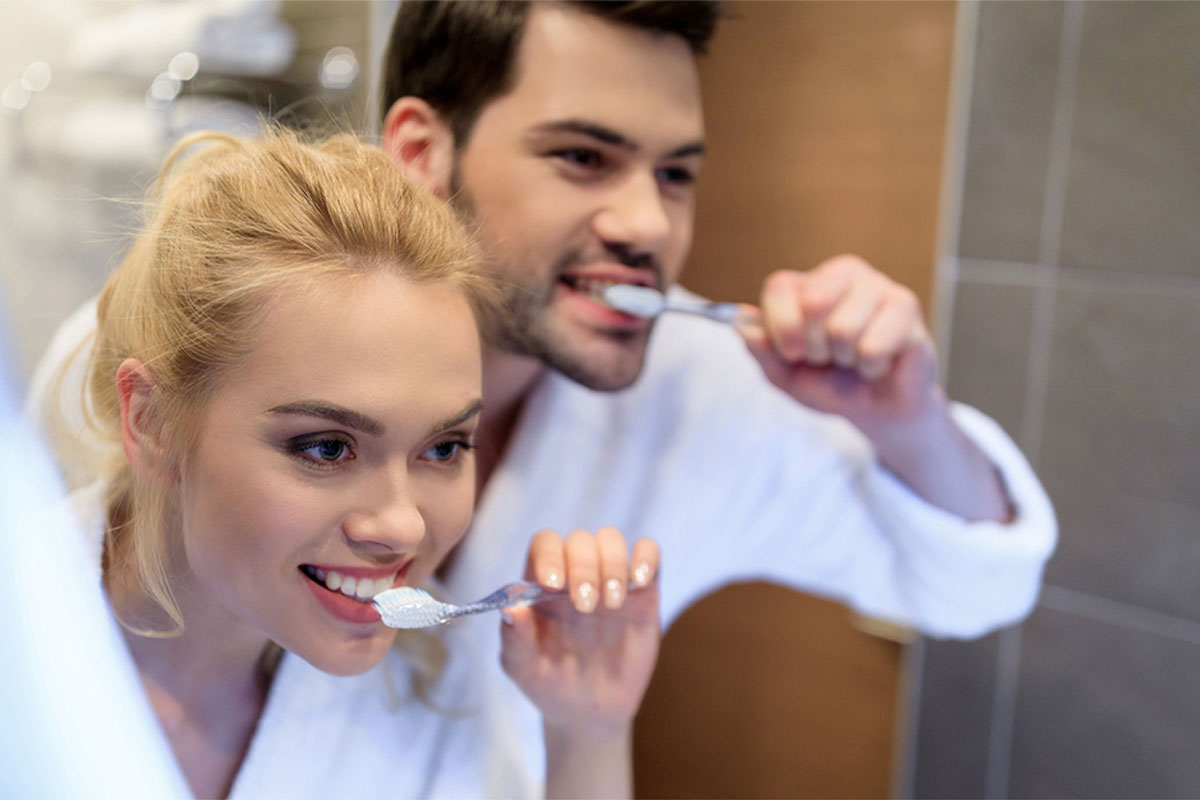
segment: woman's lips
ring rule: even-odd
[[[300,571],[307,586],[324,608],[338,619],[357,624],[374,624],[380,622],[380,616],[370,601],[372,596],[382,591],[402,585],[411,560],[400,567],[380,575],[382,571],[378,569],[346,568],[342,570],[331,569],[305,564],[300,567]],[[358,577],[347,573],[358,572]],[[368,591],[362,590],[365,583]],[[379,575],[373,578],[370,574]]]

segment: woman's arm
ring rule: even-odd
[[[659,555],[656,543],[640,539],[630,552],[623,535],[614,528],[602,528],[594,535],[578,530],[564,539],[550,530],[538,533],[531,544],[526,576],[551,589],[565,589],[562,598],[511,611],[502,627],[502,663],[506,672],[542,712],[546,747],[546,792],[548,797],[630,797],[632,793],[631,739],[632,723],[650,679],[656,661],[660,637],[657,582]]]

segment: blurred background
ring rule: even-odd
[[[837,604],[758,583],[731,587],[699,602],[670,631],[637,731],[637,792],[644,797],[1174,797],[1200,794],[1200,447],[1200,4],[1163,2],[735,2],[702,66],[711,157],[700,187],[696,242],[684,282],[712,297],[753,300],[764,274],[781,267],[804,268],[838,252],[857,252],[920,293],[938,339],[948,393],[990,413],[1014,436],[1043,479],[1059,511],[1062,538],[1037,609],[1026,623],[970,643],[933,641],[851,614]],[[0,2],[0,296],[18,383],[26,381],[58,322],[98,290],[124,249],[147,183],[172,140],[199,127],[252,132],[261,116],[375,132],[377,67],[396,2],[100,2]],[[747,626],[741,608],[763,602],[772,610]]]

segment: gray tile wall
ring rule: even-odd
[[[976,8],[974,63],[970,85],[956,251],[947,255],[955,283],[947,368],[950,393],[989,412],[1015,436],[1046,483],[1059,514],[1061,537],[1038,608],[1025,624],[970,643],[925,641],[912,792],[919,797],[1196,797],[1200,795],[1200,517],[1200,3],[984,3]]]

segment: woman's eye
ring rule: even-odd
[[[323,438],[295,443],[291,451],[307,460],[323,464],[333,464],[349,460],[354,457],[349,443],[344,440],[336,438]]]
[[[447,463],[456,460],[462,453],[471,449],[472,445],[464,440],[448,440],[434,445],[423,453],[422,457],[434,462]]]

